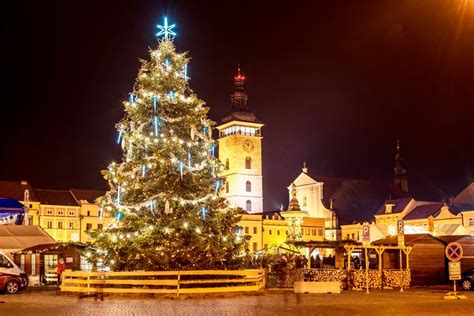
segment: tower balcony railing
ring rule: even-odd
[[[221,131],[220,132],[220,137],[224,137],[232,135],[254,136],[261,136],[261,130],[259,129],[253,129],[249,130],[243,129],[236,129],[232,130],[230,129],[226,129]]]

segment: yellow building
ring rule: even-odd
[[[93,202],[97,197],[102,196],[105,192],[101,191],[76,189],[66,190],[52,190],[32,188],[27,181],[16,182],[4,181],[0,181],[0,196],[15,199],[23,203],[28,214],[28,225],[38,225],[44,229],[47,233],[57,241],[64,242],[86,242],[88,239],[87,231],[93,229],[100,229],[111,220],[106,214],[102,215],[98,206]]]
[[[231,101],[232,105],[231,112],[222,119],[222,124],[216,128],[219,130],[218,146],[219,144],[219,158],[225,167],[223,174],[226,178],[224,193],[231,207],[239,207],[245,210],[249,213],[259,213],[263,212],[263,186],[262,163],[262,142],[261,129],[263,125],[255,116],[247,105],[248,98],[244,88],[245,77],[240,73],[240,68],[238,73],[235,77],[235,90],[231,96]]]

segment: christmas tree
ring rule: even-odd
[[[221,166],[215,155],[216,145],[212,138],[212,121],[207,118],[208,109],[188,86],[187,66],[189,59],[186,53],[177,53],[173,42],[175,25],[168,25],[165,17],[165,23],[160,27],[158,46],[155,50],[150,50],[150,60],[143,60],[132,92],[124,103],[125,116],[117,125],[119,143],[123,150],[123,156],[120,163],[111,163],[103,173],[111,189],[98,201],[103,210],[115,218],[115,222],[102,230],[91,233],[95,251],[89,252],[90,262],[110,267],[114,270],[154,270],[220,268],[233,266],[239,262],[240,249],[244,241],[237,224],[239,217],[237,210],[228,209],[226,200],[218,195],[225,180],[219,177]]]

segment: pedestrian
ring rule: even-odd
[[[58,282],[57,281],[58,287],[61,285],[62,281],[62,274],[65,269],[64,259],[63,258],[59,258],[57,266],[57,270]]]

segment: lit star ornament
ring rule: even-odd
[[[167,17],[164,17],[164,21],[163,25],[157,25],[160,31],[156,34],[157,37],[161,37],[164,39],[175,39],[173,38],[177,35],[176,34],[172,29],[175,28],[175,24],[169,25],[168,26],[168,22]]]

